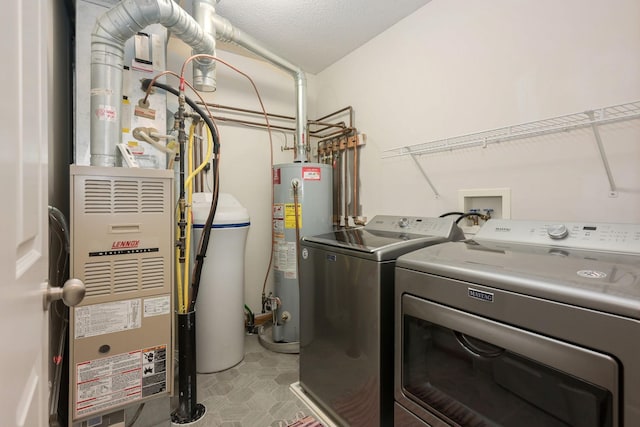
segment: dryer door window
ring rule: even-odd
[[[541,336],[433,303],[408,296],[403,296],[403,308],[401,384],[403,394],[433,415],[447,422],[462,426],[503,426],[507,427],[546,426],[550,427],[561,426],[609,427],[614,425],[617,379],[617,364],[610,357]]]

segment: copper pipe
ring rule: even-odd
[[[343,196],[344,200],[344,209],[343,213],[344,215],[345,227],[348,227],[349,223],[348,218],[348,165],[348,153],[345,145],[345,150],[340,150],[344,158],[344,192]],[[341,137],[340,141],[343,139]]]
[[[316,120],[309,120],[308,123],[310,124],[322,126],[326,126],[328,128],[333,127],[337,127],[346,128],[346,124],[342,121],[337,123],[332,123],[324,122]],[[317,130],[316,132],[320,131],[321,130]]]
[[[308,122],[310,125],[325,126],[312,132],[315,134],[331,128],[339,128],[343,129],[347,128],[343,121],[335,124],[318,121],[310,120]]]
[[[332,139],[336,137],[337,136],[345,135],[352,131],[354,129],[349,128],[345,128],[340,130],[323,135],[310,135],[310,137],[317,138],[321,139],[320,140],[320,141],[324,141],[328,139]]]
[[[212,119],[223,122],[234,123],[262,128],[266,128],[266,124],[264,123],[231,118],[227,117],[219,116],[212,116]],[[318,138],[329,138],[333,137],[337,135],[342,135],[351,131],[348,127],[325,135],[315,136],[317,135],[310,135],[311,137]],[[271,124],[270,123],[270,128],[279,130],[286,131],[294,132],[296,130],[293,128]]]
[[[341,133],[348,130],[348,129],[338,124],[336,125],[326,124],[325,127],[316,131],[310,131],[310,136],[323,138],[332,135]],[[266,123],[256,122],[226,117],[218,116],[212,116],[213,119],[221,121],[244,124],[258,127],[262,127],[266,128]],[[338,127],[342,130],[336,132],[325,135],[318,136],[314,135],[319,132],[320,132],[333,127]],[[295,129],[290,127],[276,125],[270,124],[270,128],[277,129],[287,131],[295,131]]]
[[[324,162],[324,160],[320,155],[320,145],[317,145],[316,148],[316,156],[319,162],[322,163]]]
[[[340,227],[340,218],[342,218],[342,157],[338,151],[335,155],[335,165],[336,175],[338,178],[338,184],[336,188],[336,217],[336,225]]]
[[[356,133],[354,133],[354,144],[353,149],[354,157],[353,170],[354,168],[353,175],[353,200],[354,208],[353,210],[354,224],[356,223],[358,215],[358,158],[357,154],[358,150],[358,138]]]
[[[212,116],[212,119],[225,122],[236,123],[252,126],[265,128],[267,127],[265,123],[255,122],[225,117],[217,116]],[[270,124],[269,128],[287,131],[295,131],[295,129],[287,127]]]
[[[259,115],[263,117],[265,114],[261,111],[247,109],[236,107],[227,106],[218,104],[210,103],[205,103],[205,105],[212,107],[216,109],[234,111],[246,113]],[[295,117],[271,113],[265,113],[268,117],[278,118],[295,121]],[[197,104],[203,104],[202,102],[197,102]]]
[[[355,129],[348,128],[343,130],[338,131],[325,135],[317,137],[318,136],[313,136],[316,138],[325,138],[317,142],[324,142],[328,140],[333,140],[337,137],[345,135],[354,130]]]
[[[353,108],[352,106],[348,106],[341,109],[322,117],[318,119],[317,120],[321,121],[333,116],[338,115],[338,114],[343,112],[349,110],[349,116],[350,118],[349,123],[349,127],[353,127]]]
[[[322,129],[310,130],[309,133],[315,136],[317,134],[330,128],[338,127],[346,130],[347,128],[343,121],[336,124],[323,122],[323,120],[343,112],[349,110],[349,124],[348,128],[352,128],[353,118],[353,108],[348,106],[315,120],[308,120],[308,125],[320,126],[324,126]],[[264,112],[212,103],[207,103],[197,102],[197,104],[209,106],[216,109],[233,111],[250,114],[264,116]],[[293,121],[296,117],[272,113],[265,113],[270,117]],[[266,127],[265,124],[253,122],[244,122],[237,119],[225,118],[218,118],[221,120],[225,120],[231,122],[237,120],[238,123],[250,124],[257,126]],[[288,130],[295,131],[295,128],[281,127],[272,126],[271,127],[280,129],[281,130]],[[320,136],[318,137],[327,137],[332,134]]]

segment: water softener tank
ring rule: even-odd
[[[242,361],[244,354],[244,261],[246,240],[250,224],[249,212],[230,194],[220,193],[212,227],[209,246],[204,260],[200,285],[196,307],[197,314],[196,323],[196,357],[197,371],[203,373],[217,372],[231,367]],[[196,251],[210,210],[212,193],[194,193],[192,202],[193,222],[193,231],[192,248]]]
[[[279,300],[279,305],[276,311],[276,322],[272,329],[273,342],[299,342],[300,314],[297,261],[297,249],[296,224],[299,228],[298,237],[332,232],[332,170],[330,165],[311,163],[274,164],[273,171],[274,201],[273,212],[273,226],[274,244],[273,248],[274,294]],[[293,203],[297,197],[298,209]],[[298,216],[296,221],[296,211]]]

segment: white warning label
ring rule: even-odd
[[[165,391],[167,387],[167,356],[166,345],[156,347],[143,350],[142,388],[142,397],[150,396]]]
[[[157,297],[144,299],[144,318],[149,317],[170,314],[170,298],[167,294],[166,296]]]
[[[93,413],[117,406],[141,398],[142,384],[142,351],[137,351],[77,364],[76,405],[75,404],[77,417]]]
[[[284,220],[282,219],[273,219],[273,231],[274,233],[279,235],[284,233]]]
[[[284,217],[284,204],[280,203],[273,205],[273,219],[283,219]]]
[[[141,327],[141,299],[130,300],[91,305],[75,308],[75,318],[74,327],[76,339],[106,334],[139,328]]]
[[[115,107],[109,105],[101,104],[96,108],[95,113],[97,120],[112,122],[116,121],[117,115]]]
[[[302,174],[303,180],[309,180],[320,181],[321,179],[321,168],[317,167],[303,167],[302,170]]]
[[[76,365],[76,372],[77,376],[75,410],[77,417],[83,416],[126,404],[133,401],[165,391],[167,383],[166,362],[166,345],[143,349],[104,358],[84,362]]]
[[[280,242],[276,242],[274,246],[274,270],[281,271],[284,273],[284,277],[288,279],[297,279],[296,260],[296,242],[291,242],[282,241]]]

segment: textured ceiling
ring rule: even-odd
[[[430,0],[220,0],[216,7],[216,12],[229,20],[241,30],[261,41],[263,45],[283,58],[299,66],[306,71],[314,74],[319,72],[426,4]]]

